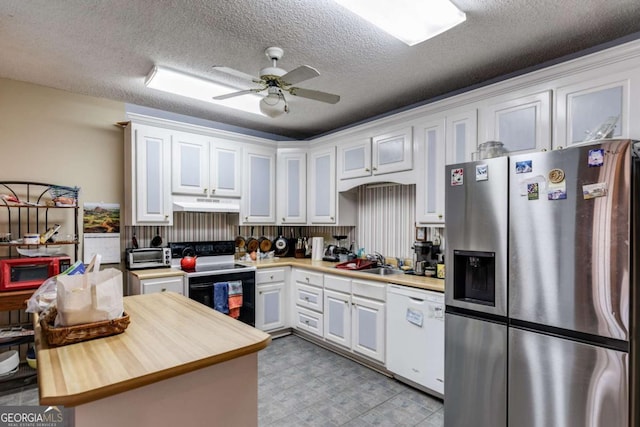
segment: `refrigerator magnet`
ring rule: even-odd
[[[450,185],[453,186],[459,186],[463,185],[464,177],[464,169],[462,168],[455,168],[451,170],[451,178]]]
[[[485,164],[481,165],[476,165],[476,181],[487,181],[488,179],[488,166]]]
[[[566,187],[565,180],[559,183],[550,183],[548,187],[547,195],[549,200],[563,200],[567,198]]]
[[[588,159],[588,166],[591,167],[599,167],[603,165],[604,161],[604,149],[600,148],[601,149],[593,149],[589,150]]]
[[[516,162],[515,167],[515,172],[516,174],[527,173],[532,172],[532,160],[524,160],[526,161],[522,161]]]
[[[548,180],[553,184],[558,184],[564,181],[565,177],[565,172],[561,169],[556,168],[551,170],[550,170],[548,174]]]
[[[583,185],[583,196],[585,200],[587,200],[599,197],[603,197],[607,195],[607,182],[598,183]]]
[[[527,194],[528,200],[538,200],[539,198],[539,187],[538,183],[531,183],[527,184]]]

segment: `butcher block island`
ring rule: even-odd
[[[257,371],[257,352],[269,345],[271,339],[269,335],[172,291],[124,297],[125,311],[130,315],[131,323],[124,333],[112,336],[59,347],[49,347],[36,321],[35,335],[40,404],[74,407],[75,426],[112,426],[239,425],[246,426],[257,425],[258,380]]]

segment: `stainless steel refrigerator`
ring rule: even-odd
[[[446,216],[447,264],[453,263],[446,280],[445,357],[445,426],[456,426],[621,426],[638,425],[638,331],[636,327],[638,314],[637,229],[638,201],[634,196],[640,189],[637,159],[633,155],[633,142],[626,140],[610,140],[556,151],[513,156],[447,167]]]

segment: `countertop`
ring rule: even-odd
[[[298,267],[330,274],[341,275],[359,279],[397,284],[428,290],[440,292],[444,292],[445,281],[442,279],[404,274],[398,274],[381,276],[373,274],[356,271],[335,268],[337,263],[322,261],[316,261],[306,258],[279,258],[267,259],[251,262],[243,262],[243,264],[256,266],[257,269],[284,266]]]
[[[60,347],[49,348],[36,320],[35,335],[40,405],[53,405],[76,406],[180,375],[256,352],[268,346],[271,336],[188,298],[171,292],[163,292],[124,297],[124,309],[130,316],[131,323],[124,333]]]

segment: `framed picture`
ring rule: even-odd
[[[416,241],[425,241],[426,239],[426,228],[424,227],[417,227],[416,230]]]

